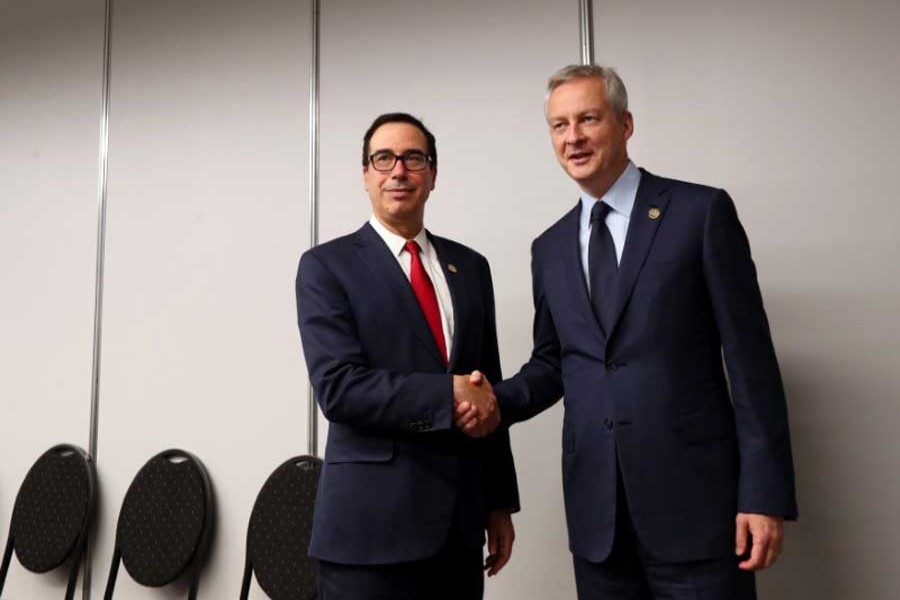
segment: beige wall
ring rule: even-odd
[[[103,3],[92,1],[73,3],[62,0],[42,0],[33,2],[0,2],[0,544],[5,544],[16,493],[32,463],[52,445],[64,442],[88,447],[91,380],[92,321],[94,289],[100,80],[99,61],[103,39]],[[63,596],[67,573],[59,572],[39,582],[16,562],[12,565],[2,598],[41,600]]]
[[[900,336],[896,175],[900,70],[896,62],[900,9],[890,2],[681,2],[611,0],[594,2],[595,60],[618,67],[629,88],[637,128],[630,148],[636,163],[660,174],[718,185],[732,192],[751,240],[788,391],[802,518],[790,526],[781,564],[759,578],[765,599],[889,598],[900,584],[888,552],[900,533],[891,511],[900,501],[900,478],[893,467],[900,381],[894,358]],[[201,587],[201,598],[234,598],[239,590],[245,529],[254,497],[268,473],[287,456],[306,453],[306,380],[296,331],[292,289],[296,258],[307,245],[309,2],[115,1],[112,46],[108,228],[98,456],[102,503],[94,552],[94,599],[103,594],[118,508],[133,474],[155,452],[176,445],[199,454],[211,472],[218,500],[217,538]],[[358,164],[362,133],[377,113],[402,109],[421,117],[437,135],[440,169],[425,221],[434,232],[467,243],[489,257],[494,277],[504,372],[512,374],[530,353],[531,306],[528,249],[532,239],[573,205],[579,192],[555,164],[542,119],[543,84],[551,70],[578,59],[578,3],[545,0],[438,3],[393,0],[387,5],[341,0],[322,0],[320,240],[356,230],[370,215]],[[0,269],[3,285],[0,348],[0,535],[5,539],[15,493],[33,459],[55,442],[88,445],[103,19],[103,3],[9,0],[0,3]],[[559,485],[560,406],[512,431],[523,502],[513,563],[486,587],[488,600],[575,598]],[[4,598],[58,598],[65,577],[37,578],[14,563]],[[134,585],[122,572],[118,591],[129,599],[183,598],[185,586],[150,591]]]
[[[306,239],[308,49],[309,11],[305,4],[274,0],[249,4],[241,2],[120,0],[115,6],[111,87],[109,197],[99,458],[104,506],[95,553],[95,595],[102,593],[113,545],[114,519],[132,477],[148,458],[167,447],[182,447],[200,456],[209,471],[215,488],[217,510],[216,539],[200,593],[207,598],[233,598],[240,588],[246,525],[255,496],[268,474],[285,459],[305,452],[306,384],[295,327],[292,274]],[[143,589],[122,573],[116,592],[130,599],[175,597],[185,589]]]

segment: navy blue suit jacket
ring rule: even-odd
[[[488,263],[481,255],[459,244],[428,234],[445,273],[453,304],[455,328],[449,367],[445,366],[409,282],[390,250],[368,223],[358,231],[309,250],[301,257],[296,284],[299,326],[309,374],[321,408],[330,425],[315,510],[310,555],[333,562],[364,565],[385,564],[417,560],[436,554],[453,529],[464,541],[475,547],[483,545],[487,511],[496,508],[518,510],[517,486],[507,429],[480,440],[471,440],[453,427],[453,373],[465,374],[482,368],[492,382],[500,379],[492,281]]]
[[[712,558],[733,552],[737,511],[796,518],[797,511],[787,413],[782,384],[748,242],[730,197],[723,190],[657,177],[643,170],[620,264],[613,322],[606,332],[593,312],[580,258],[579,235],[580,204],[535,240],[531,251],[535,310],[533,355],[517,375],[496,387],[503,419],[522,420],[542,411],[564,395],[563,480],[571,552],[598,563],[608,557],[615,533],[616,465],[618,459],[634,528],[651,556],[672,562]]]

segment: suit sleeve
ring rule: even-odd
[[[532,281],[534,306],[533,339],[533,350],[529,360],[516,375],[496,386],[496,391],[503,419],[510,423],[527,420],[558,402],[563,393],[561,369],[561,346],[544,290],[541,265],[535,242],[532,246]]]
[[[367,428],[412,432],[449,430],[452,426],[452,409],[453,401],[452,376],[445,373],[404,373],[370,367],[356,328],[347,291],[322,260],[311,251],[301,256],[296,283],[298,319],[305,359],[320,407],[328,421]]]
[[[726,192],[720,191],[710,206],[704,230],[703,257],[704,274],[723,348],[735,414],[740,460],[738,499],[738,512],[760,513],[792,519],[797,517],[794,474],[786,404],[781,378],[747,237],[738,219],[734,204]]]
[[[496,431],[485,440],[486,452],[483,487],[485,491],[485,503],[488,510],[500,509],[516,512],[520,509],[520,505],[516,472],[510,442],[508,426],[501,408],[501,424]],[[492,384],[498,383],[502,377],[497,337],[495,301],[491,274],[489,264],[485,260],[483,265],[485,288],[484,308],[486,317],[483,335],[482,360],[482,369],[485,375]]]

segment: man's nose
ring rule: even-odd
[[[584,138],[580,127],[576,125],[573,125],[567,129],[565,137],[565,142],[570,145],[576,145],[581,142]]]
[[[397,158],[395,163],[391,171],[391,178],[405,178],[408,173],[407,169],[401,158]]]

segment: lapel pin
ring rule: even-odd
[[[658,218],[662,215],[661,211],[658,207],[654,206],[649,209],[648,214],[649,218],[653,220],[659,219]]]
[[[457,267],[453,264],[452,263],[448,263],[447,268],[450,272],[456,274],[458,271]]]

